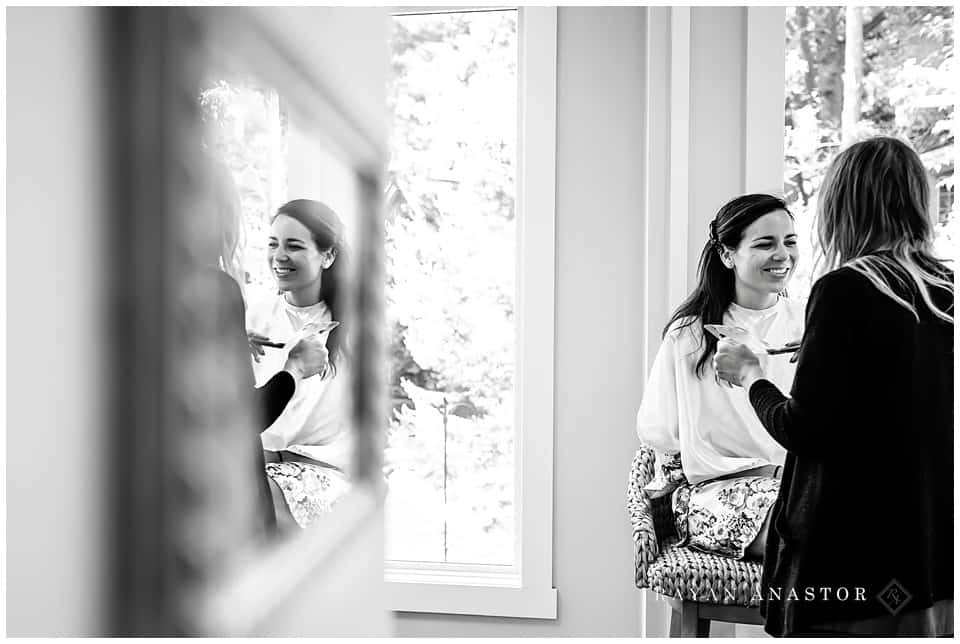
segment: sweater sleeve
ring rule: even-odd
[[[290,373],[282,371],[275,374],[261,388],[256,388],[252,370],[250,371],[249,388],[252,411],[256,416],[258,434],[271,425],[282,412],[296,391],[296,381]],[[249,347],[246,334],[245,321],[246,314],[242,294],[236,282],[227,274],[218,270],[214,272],[218,279],[225,298],[226,314],[224,318],[224,334],[229,336],[234,352],[245,365],[249,365]]]
[[[268,427],[279,417],[294,394],[297,386],[293,376],[285,370],[276,374],[262,387],[254,389],[254,408],[260,416],[258,432]]]
[[[789,451],[799,454],[814,454],[826,452],[842,439],[847,413],[846,405],[850,391],[853,337],[856,328],[854,294],[855,287],[851,288],[853,276],[831,273],[820,280],[813,286],[806,314],[806,327],[799,353],[796,373],[790,397],[784,396],[774,384],[764,379],[756,381],[750,388],[749,399],[761,422],[772,438]]]

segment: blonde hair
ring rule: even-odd
[[[915,305],[894,292],[893,283],[905,288],[910,282],[933,315],[952,324],[953,283],[943,261],[933,256],[933,230],[928,212],[929,190],[926,171],[918,155],[909,144],[893,137],[877,137],[853,144],[838,154],[826,172],[819,194],[817,231],[821,255],[816,262],[823,262],[827,271],[846,266],[864,275],[885,295],[908,310],[920,321]],[[933,304],[931,288],[945,289],[951,296],[951,303],[945,311]]]
[[[239,193],[230,170],[225,164],[211,158],[210,165],[214,214],[218,233],[218,260],[219,268],[231,276],[238,283],[243,293],[246,280],[246,276],[243,266],[244,228],[242,222],[242,209]]]

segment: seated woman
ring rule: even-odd
[[[293,396],[299,381],[317,376],[326,365],[329,356],[323,338],[310,334],[289,345],[286,358],[273,374],[263,374],[259,386],[255,386],[255,375],[248,362],[248,338],[245,328],[245,307],[243,293],[245,277],[240,256],[240,237],[243,230],[240,217],[241,207],[237,190],[228,167],[208,156],[206,160],[212,184],[208,211],[216,224],[217,235],[211,236],[212,245],[206,255],[212,260],[202,270],[209,279],[212,310],[219,312],[219,332],[226,354],[221,357],[221,365],[233,364],[243,368],[247,395],[258,433],[271,425],[281,414]],[[257,510],[262,522],[262,534],[266,539],[277,530],[277,515],[270,483],[265,471],[265,461],[259,436],[251,436],[251,460],[258,474],[258,491]]]
[[[345,338],[347,323],[343,292],[347,261],[342,222],[330,208],[317,201],[298,199],[282,205],[272,220],[267,258],[280,293],[251,303],[247,313],[247,328],[254,355],[254,369],[258,386],[268,381],[287,361],[289,348],[306,335],[318,333],[325,338],[329,358],[327,366],[319,376],[298,381],[295,393],[278,417],[261,434],[267,472],[271,480],[279,518],[305,528],[331,509],[347,489],[347,473],[352,452],[352,435],[346,421],[348,378],[346,368]],[[264,342],[282,343],[285,347],[272,347]],[[338,327],[328,330],[332,321],[340,322]]]
[[[724,205],[710,224],[710,235],[700,257],[697,287],[669,320],[651,371],[636,421],[639,439],[657,450],[669,460],[678,457],[683,470],[674,490],[669,486],[660,493],[670,493],[680,541],[694,549],[735,558],[762,558],[769,512],[779,491],[779,468],[785,461],[785,450],[770,437],[757,418],[745,393],[718,381],[710,360],[718,341],[703,325],[720,324],[741,327],[744,340],[760,347],[767,377],[789,389],[795,369],[788,352],[766,356],[763,347],[784,347],[802,337],[804,315],[803,304],[787,299],[783,293],[798,261],[797,240],[792,217],[781,198],[756,193],[736,198]]]

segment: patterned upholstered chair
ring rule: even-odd
[[[655,450],[643,444],[636,453],[629,477],[627,497],[635,550],[635,583],[638,588],[648,588],[661,595],[673,608],[670,629],[670,637],[708,637],[711,621],[718,621],[751,624],[762,624],[757,593],[760,583],[762,564],[740,561],[699,552],[677,545],[677,538],[665,539],[665,543],[658,543],[657,532],[668,534],[665,523],[674,520],[668,511],[656,517],[643,487],[654,478]]]

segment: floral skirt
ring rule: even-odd
[[[337,470],[309,463],[294,461],[266,463],[266,473],[280,488],[293,517],[301,528],[306,528],[313,524],[318,518],[330,512],[334,506],[347,491],[349,486],[346,476]]]
[[[673,493],[673,508],[680,544],[707,553],[739,559],[743,558],[745,550],[756,538],[779,492],[780,480],[772,477],[753,476],[681,485]]]

